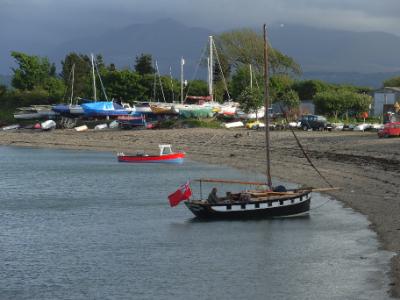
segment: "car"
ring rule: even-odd
[[[391,123],[386,123],[383,128],[378,131],[378,137],[381,138],[386,138],[396,136],[400,136],[400,122],[389,122]]]
[[[309,129],[316,130],[321,130],[319,131],[326,130],[331,130],[332,126],[328,123],[326,118],[322,116],[316,115],[303,115],[298,121],[300,126],[299,127],[304,130],[311,130]]]

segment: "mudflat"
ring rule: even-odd
[[[368,217],[372,227],[377,233],[383,248],[396,253],[391,262],[392,281],[390,289],[393,296],[400,297],[400,138],[379,139],[374,132],[309,132],[295,131],[307,153],[321,173],[332,185],[343,189],[330,193],[337,199]],[[46,132],[25,130],[13,131],[0,131],[0,145],[93,150],[115,152],[157,151],[159,143],[171,143],[175,150],[186,151],[188,159],[214,164],[218,164],[265,173],[265,139],[263,131],[252,131],[241,129],[213,129],[197,128],[191,129],[111,131],[113,130],[77,132],[73,130],[57,130]],[[311,187],[327,187],[327,183],[322,179],[308,163],[298,146],[290,131],[271,131],[271,166],[273,177]]]

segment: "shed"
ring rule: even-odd
[[[400,87],[385,87],[374,91],[374,95],[373,100],[371,111],[373,116],[382,116],[384,112],[384,109],[383,109],[385,105],[393,105],[397,102],[399,102],[400,104]]]

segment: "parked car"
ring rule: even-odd
[[[300,127],[301,129],[306,130],[312,129],[313,130],[331,130],[332,126],[328,123],[326,118],[322,116],[316,115],[304,115],[299,119]]]
[[[386,137],[400,136],[400,122],[389,122],[391,123],[386,123],[384,126],[384,128],[378,131],[378,137],[381,138],[383,137],[388,138]]]

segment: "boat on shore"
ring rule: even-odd
[[[173,152],[170,145],[166,144],[162,144],[158,146],[160,151],[158,155],[152,155],[148,154],[143,151],[139,151],[135,154],[131,155],[130,154],[118,153],[117,156],[119,162],[136,163],[183,163],[184,159],[186,155],[184,152]]]

